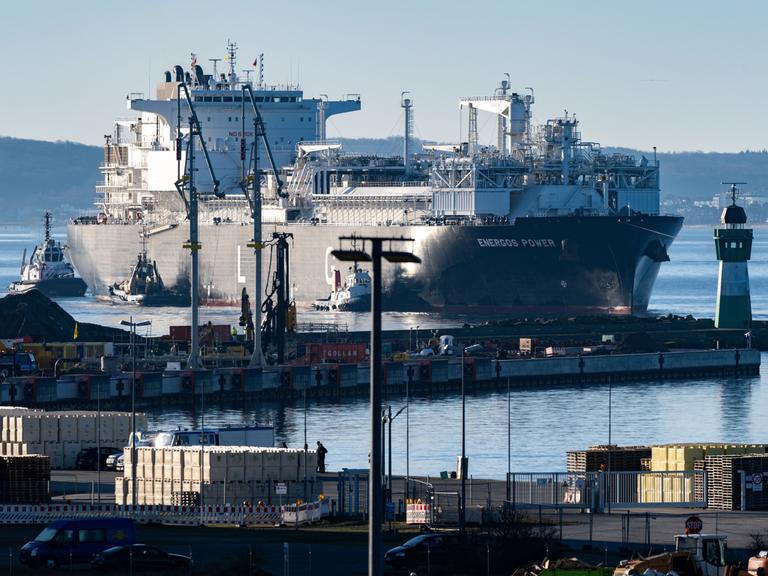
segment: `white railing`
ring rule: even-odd
[[[56,520],[83,517],[126,517],[140,523],[158,523],[180,525],[234,525],[238,526],[251,525],[303,524],[313,522],[329,515],[330,511],[327,499],[295,506],[230,506],[226,505],[210,506],[125,505],[107,504],[18,504],[0,505],[0,524],[44,524]]]

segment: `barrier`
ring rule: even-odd
[[[406,504],[406,524],[430,524],[432,516],[432,508],[430,504],[410,503]]]
[[[281,507],[282,523],[288,525],[299,525],[306,524],[318,521],[330,513],[329,509],[328,500],[323,499],[319,501],[297,505],[285,505]]]
[[[52,504],[37,505],[0,505],[0,524],[45,524],[57,520],[84,517],[128,517],[139,523],[157,523],[175,525],[274,525],[284,522],[278,506],[202,506],[138,505],[134,507],[130,505],[98,504]],[[299,523],[310,522],[328,514],[327,505],[323,506],[319,503],[303,504]]]

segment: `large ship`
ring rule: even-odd
[[[402,156],[388,157],[345,154],[339,144],[326,140],[325,124],[330,115],[361,110],[357,94],[338,100],[307,98],[297,86],[267,86],[263,78],[263,56],[254,79],[236,75],[234,45],[229,46],[229,72],[205,74],[194,55],[188,70],[179,65],[166,73],[153,100],[135,93],[128,97],[128,108],[138,114],[132,120],[119,120],[104,146],[103,184],[97,187],[97,214],[74,219],[67,228],[71,261],[95,295],[103,294],[128,271],[140,247],[138,229],[145,226],[146,251],[163,271],[168,285],[190,285],[189,225],[186,205],[176,186],[185,176],[187,142],[193,129],[185,123],[194,107],[206,149],[197,146],[196,186],[199,194],[200,292],[203,303],[237,304],[245,287],[251,290],[256,280],[251,211],[243,191],[257,130],[250,107],[255,104],[262,116],[274,163],[263,152],[259,157],[263,231],[262,241],[279,232],[291,234],[289,276],[292,296],[300,306],[328,296],[338,269],[346,270],[330,255],[342,236],[406,237],[423,263],[384,266],[385,309],[572,314],[602,312],[643,314],[647,308],[655,279],[682,224],[682,218],[659,214],[659,166],[657,160],[605,152],[598,144],[582,140],[575,116],[566,114],[535,127],[530,119],[535,94],[513,92],[507,79],[491,95],[460,100],[467,117],[466,141],[412,151],[412,101],[404,92],[405,148]],[[478,113],[494,115],[497,134],[493,145],[479,145]],[[274,258],[262,253],[262,276],[265,286],[273,284]]]

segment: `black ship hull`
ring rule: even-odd
[[[471,225],[352,226],[325,224],[265,224],[263,238],[270,238],[273,231],[290,232],[290,279],[293,296],[299,305],[311,306],[317,299],[326,298],[333,282],[333,268],[342,269],[344,265],[334,259],[330,252],[339,246],[339,236],[412,237],[414,253],[422,259],[422,264],[383,265],[384,307],[389,310],[412,311],[438,310],[453,312],[572,315],[594,313],[641,314],[646,311],[660,265],[668,259],[667,252],[683,223],[682,217],[634,215],[630,217],[606,216],[524,217],[505,224]],[[254,259],[250,244],[252,227],[236,223],[213,225],[201,222],[200,291],[203,303],[238,305],[243,287],[254,294]],[[72,262],[96,295],[120,278],[131,263],[131,251],[139,248],[136,225],[69,225],[68,240]],[[189,252],[181,249],[188,236],[187,226],[181,225],[150,237],[148,249],[168,280],[181,286],[189,277]],[[269,288],[273,277],[269,250],[263,250],[262,277]]]
[[[32,290],[38,290],[49,298],[64,297],[82,297],[85,293],[88,287],[86,283],[80,278],[59,278],[34,282],[24,282],[20,281],[12,283],[10,289],[10,293],[25,293]]]
[[[424,241],[421,251],[422,262],[412,296],[416,296],[430,307],[450,311],[475,311],[520,313],[543,312],[558,314],[591,313],[642,313],[646,311],[661,263],[668,260],[667,250],[682,227],[683,218],[663,216],[634,216],[630,217],[586,216],[582,217],[536,217],[520,218],[510,225],[486,226],[451,226],[442,233]]]

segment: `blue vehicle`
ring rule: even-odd
[[[35,539],[25,544],[20,550],[20,562],[31,567],[45,566],[50,568],[90,562],[95,555],[115,546],[128,546],[134,544],[136,540],[133,520],[126,518],[89,518],[54,521],[37,535]]]

